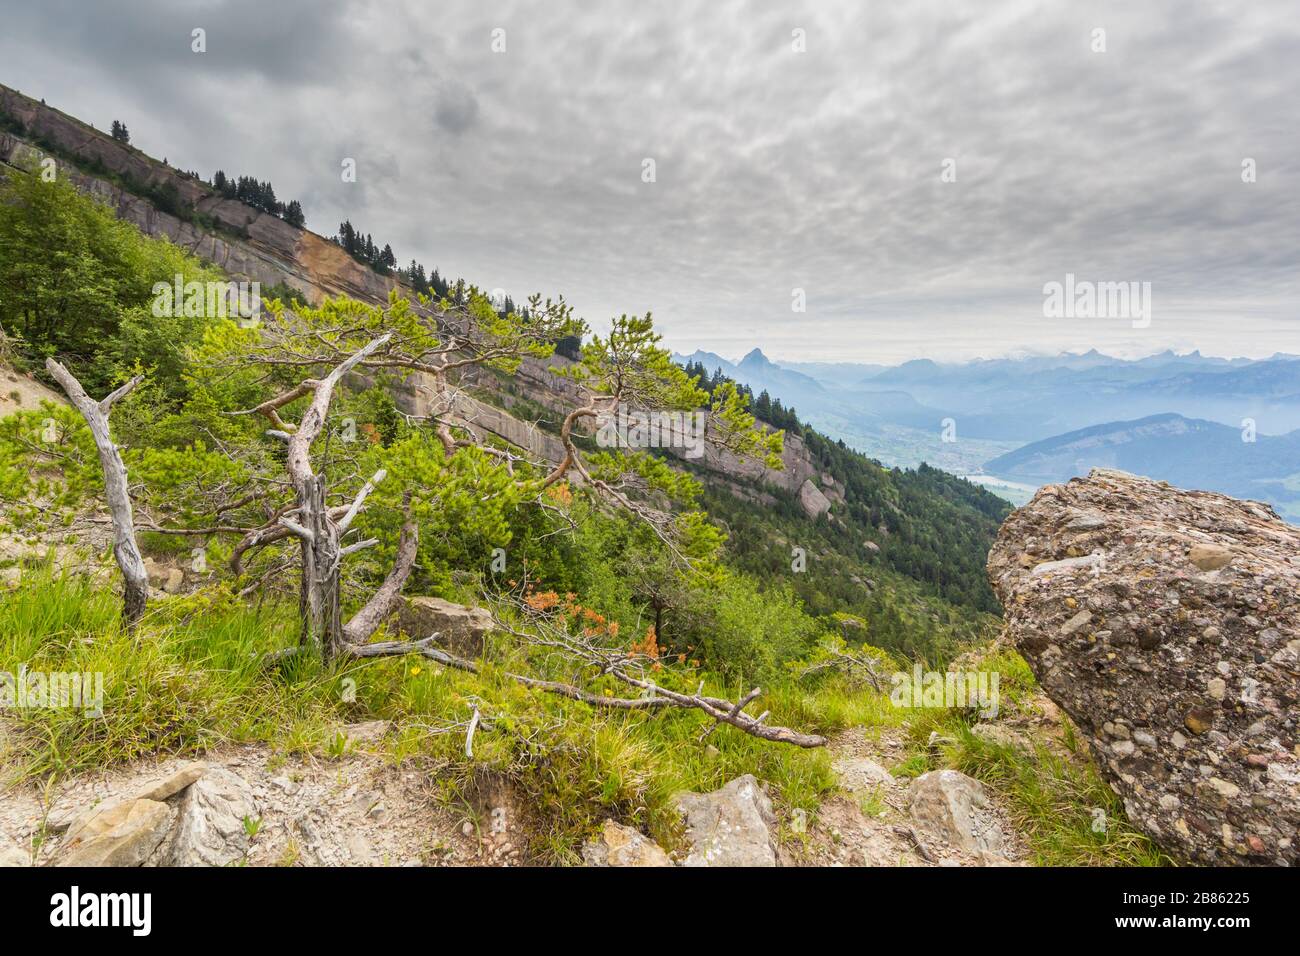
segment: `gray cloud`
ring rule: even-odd
[[[782,5],[737,2],[541,4],[519,2],[373,3],[136,2],[11,4],[1,0],[0,78],[102,127],[123,118],[140,146],[184,168],[237,170],[273,180],[280,195],[302,197],[311,226],[328,235],[344,217],[409,258],[514,294],[562,291],[595,326],[613,314],[653,310],[673,347],[736,353],[758,344],[774,356],[872,361],[1081,347],[1134,355],[1174,346],[1230,355],[1300,350],[1300,125],[1300,28],[1286,0],[1245,5],[1209,0],[1086,4],[1034,2]],[[1151,328],[1136,330],[1125,320],[1044,320],[1041,286],[1070,273],[1101,281],[1152,281],[1156,306]],[[208,53],[189,52],[191,27],[208,29]],[[339,181],[341,157],[358,158],[358,183]],[[1242,158],[1257,160],[1259,182],[1241,183]],[[791,313],[792,288],[806,289],[808,313]],[[657,183],[641,182],[642,159],[656,160]],[[1089,49],[1094,27],[1106,29],[1106,53]],[[939,181],[944,159],[956,160],[957,183]],[[506,30],[506,52],[491,52],[492,29]],[[793,29],[806,30],[807,53],[790,49]]]
[[[460,82],[449,82],[438,94],[434,112],[435,121],[441,130],[454,134],[465,132],[476,122],[479,107],[478,102],[472,91]]]

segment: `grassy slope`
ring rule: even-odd
[[[682,789],[710,790],[747,771],[769,781],[782,814],[796,807],[812,812],[836,784],[828,753],[769,744],[725,728],[712,735],[713,754],[697,739],[708,722],[698,713],[671,711],[655,715],[601,712],[558,697],[526,691],[493,669],[481,676],[443,670],[422,660],[384,659],[327,670],[312,663],[266,666],[264,654],[297,641],[291,606],[255,607],[210,595],[176,599],[153,607],[135,638],[119,629],[117,595],[84,579],[59,579],[33,569],[16,590],[0,593],[0,670],[16,673],[20,665],[44,672],[103,672],[105,684],[104,717],[89,720],[76,710],[11,711],[5,783],[56,777],[154,754],[197,754],[224,742],[263,742],[279,752],[342,757],[340,730],[347,723],[376,718],[394,719],[398,727],[391,758],[427,768],[449,805],[463,802],[476,774],[495,770],[510,779],[531,808],[534,854],[541,860],[572,864],[581,841],[609,815],[641,828],[669,847],[679,839],[672,795]],[[990,745],[971,735],[961,712],[894,709],[887,697],[832,677],[812,685],[791,679],[768,688],[763,699],[773,722],[829,733],[850,726],[905,726],[914,749],[896,772],[907,776],[950,765],[981,778],[1003,793],[1038,862],[1049,864],[1158,863],[1157,851],[1125,825],[1115,799],[1066,733],[1069,748],[1028,753]],[[1032,692],[1032,677],[1017,656],[983,663],[1003,673],[1007,704],[1014,712]],[[474,760],[464,758],[463,731],[453,725],[467,718],[477,705],[493,726],[476,737]],[[498,667],[524,665],[519,649],[496,643],[490,653]],[[1101,835],[1091,829],[1093,806],[1104,808],[1111,826]],[[937,752],[927,745],[932,730],[953,741]],[[724,694],[737,690],[705,674],[706,688]],[[344,699],[348,681],[355,681],[355,700]],[[544,672],[544,662],[532,659],[526,666]]]

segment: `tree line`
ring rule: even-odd
[[[278,217],[298,228],[305,227],[305,214],[299,201],[295,199],[286,203],[277,199],[274,188],[269,181],[261,181],[251,176],[230,177],[222,170],[218,169],[213,175],[210,185],[225,198],[238,200],[254,208]],[[125,123],[114,118],[111,125],[110,135],[113,140],[130,146],[130,133]],[[197,180],[197,174],[190,173]]]
[[[305,226],[305,215],[301,205],[296,199],[286,203],[277,200],[273,185],[268,181],[260,181],[250,176],[228,177],[224,170],[218,170],[214,173],[211,185],[225,198],[238,200],[254,208],[279,217],[291,225],[301,228]]]

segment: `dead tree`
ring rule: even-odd
[[[417,640],[366,643],[394,608],[415,561],[418,541],[415,524],[407,514],[392,571],[364,607],[345,624],[341,621],[341,564],[350,553],[376,543],[373,539],[344,546],[343,540],[375,484],[385,477],[380,470],[349,505],[328,505],[326,479],[312,470],[310,447],[323,430],[334,389],[351,371],[386,369],[430,374],[445,398],[449,373],[468,366],[521,357],[554,323],[568,320],[567,306],[546,304],[552,323],[534,321],[525,334],[503,340],[454,339],[437,346],[422,344],[408,333],[388,331],[347,355],[341,343],[356,334],[355,326],[313,330],[298,348],[287,329],[254,348],[255,360],[272,367],[335,366],[322,380],[310,379],[250,409],[229,414],[261,414],[274,426],[267,433],[287,443],[287,470],[295,500],[277,510],[269,522],[257,528],[230,528],[244,534],[231,561],[237,571],[247,551],[296,536],[301,548],[300,606],[303,623],[300,646],[316,647],[326,660],[342,656],[360,659],[417,654],[452,668],[479,674],[481,665],[434,646],[438,634]],[[540,620],[541,635],[516,632],[499,620],[502,629],[536,646],[564,649],[570,663],[596,666],[640,695],[623,697],[594,693],[574,684],[515,674],[506,675],[521,685],[600,707],[624,710],[671,708],[697,709],[713,720],[709,730],[723,723],[762,739],[806,747],[823,747],[827,738],[767,724],[767,711],[754,718],[744,710],[760,693],[758,687],[735,702],[704,695],[702,687],[693,694],[660,687],[644,671],[645,661],[620,649],[554,636]],[[572,433],[576,424],[627,402],[655,407],[670,405],[653,377],[668,356],[656,347],[647,319],[620,333],[617,354],[585,385],[588,401],[565,417],[562,435],[566,456],[538,485],[544,490],[573,472],[600,495],[646,521],[674,554],[679,554],[670,532],[671,516],[642,504],[588,469],[577,452]],[[737,427],[723,427],[720,439],[733,442],[737,453],[774,452],[771,436],[736,437]],[[434,428],[448,455],[476,442],[456,437],[445,419]],[[699,394],[692,381],[679,374],[671,384],[672,398],[694,400]],[[297,427],[285,422],[279,413],[292,402],[311,397]],[[723,425],[734,425],[735,415],[726,415]],[[754,422],[751,418],[738,431],[747,431]]]
[[[105,499],[110,512],[114,536],[114,556],[124,578],[123,605],[123,620],[128,630],[134,630],[143,615],[147,603],[148,576],[136,541],[131,500],[128,488],[127,472],[119,451],[111,437],[108,418],[113,405],[132,391],[142,380],[142,376],[136,376],[97,403],[88,395],[75,376],[53,358],[47,358],[45,367],[63,389],[90,429],[98,452],[105,483]]]
[[[867,656],[844,650],[828,649],[826,657],[811,664],[798,675],[802,678],[830,670],[836,670],[844,672],[855,678],[859,678],[866,681],[878,692],[883,692],[882,678],[875,665]]]
[[[532,609],[524,600],[507,601],[529,623],[526,631],[517,629],[500,616],[496,616],[496,626],[528,645],[558,654],[568,664],[578,663],[601,674],[607,674],[623,684],[641,691],[643,695],[634,701],[621,698],[592,699],[593,695],[575,695],[570,685],[553,685],[547,689],[604,706],[656,706],[698,709],[714,720],[700,737],[701,741],[721,724],[726,724],[758,738],[808,748],[824,746],[827,741],[824,736],[804,733],[785,727],[765,724],[769,711],[752,718],[744,709],[761,695],[761,688],[756,687],[735,701],[704,695],[702,681],[695,693],[675,691],[660,685],[647,671],[647,666],[654,667],[658,661],[622,647],[603,644],[596,632],[573,633],[550,614]]]
[[[418,544],[418,529],[407,513],[392,571],[368,602],[345,625],[341,616],[341,571],[344,558],[379,541],[368,539],[345,545],[343,541],[373,488],[387,476],[382,469],[368,480],[349,505],[331,508],[327,503],[328,488],[325,477],[313,471],[310,448],[325,426],[334,389],[342,378],[388,341],[390,335],[382,335],[355,352],[320,380],[310,379],[255,408],[276,426],[267,433],[288,443],[286,466],[294,490],[296,506],[283,511],[276,522],[283,533],[262,535],[259,544],[291,535],[299,539],[301,550],[300,613],[303,622],[299,645],[309,647],[328,661],[347,651],[352,644],[363,644],[393,610],[414,565]],[[283,421],[278,411],[293,401],[311,395],[311,401],[296,428]]]

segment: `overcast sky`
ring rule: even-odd
[[[1125,0],[1115,3],[968,2],[650,3],[183,0],[0,2],[0,80],[102,128],[121,118],[142,150],[209,177],[216,168],[272,180],[280,199],[299,198],[311,229],[330,236],[344,217],[398,254],[487,288],[563,294],[596,329],[613,314],[653,311],[670,347],[736,356],[757,345],[774,358],[874,362],[1095,348],[1135,356],[1170,347],[1230,356],[1300,352],[1300,19],[1296,1]],[[1045,318],[1043,286],[1070,273],[1082,280],[1151,282],[1152,321],[1138,330],[1128,318]],[[191,52],[191,30],[206,29],[206,53]],[[343,159],[357,160],[357,182],[342,182]],[[792,312],[793,289],[805,290],[807,312]],[[1242,182],[1244,159],[1254,159],[1257,182]],[[654,159],[656,182],[643,182],[644,160]],[[940,179],[947,159],[955,162],[956,182]],[[494,30],[504,30],[504,52],[494,52]]]

